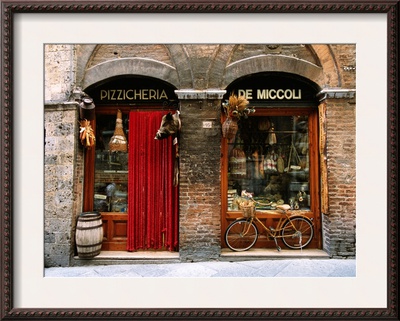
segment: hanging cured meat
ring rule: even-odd
[[[252,159],[254,164],[254,178],[257,179],[262,179],[260,171],[259,156],[257,149],[252,155]]]
[[[274,125],[272,124],[270,129],[269,132],[267,139],[267,143],[270,145],[273,145],[277,143],[277,140],[276,135],[274,131]]]
[[[282,156],[279,156],[277,160],[277,170],[279,173],[283,173],[284,171],[285,166],[284,165],[284,161]]]
[[[115,129],[114,134],[111,138],[109,144],[109,150],[112,151],[116,151],[127,152],[127,140],[124,133],[123,129],[122,120],[122,114],[120,110],[118,110],[117,114],[116,125]]]

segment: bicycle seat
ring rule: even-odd
[[[277,205],[276,208],[281,210],[286,211],[290,209],[291,208],[290,205],[286,204],[281,204],[283,205]]]

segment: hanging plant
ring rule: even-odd
[[[235,137],[238,129],[238,125],[237,123],[241,117],[247,118],[250,113],[254,113],[256,109],[248,107],[249,101],[243,96],[238,96],[231,94],[228,101],[222,104],[227,117],[222,126],[222,131],[223,137],[229,140]]]
[[[228,118],[230,117],[230,118],[238,120],[242,117],[247,118],[250,113],[254,113],[255,111],[256,110],[252,107],[248,107],[249,101],[243,96],[237,96],[233,94],[231,94],[228,101],[222,104],[226,113]]]

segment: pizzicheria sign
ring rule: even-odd
[[[162,89],[156,89],[146,88],[138,89],[134,88],[126,89],[117,88],[113,89],[101,89],[99,92],[99,102],[106,101],[132,101],[141,100],[139,101],[146,100],[166,100],[171,99],[174,97],[169,97],[166,90]]]
[[[127,78],[124,77],[116,79],[104,83],[93,86],[85,90],[86,93],[91,96],[96,104],[133,104],[141,102],[145,103],[169,101],[173,101],[177,99],[174,90],[176,89],[169,84],[154,78],[146,77],[141,77]]]

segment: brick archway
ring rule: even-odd
[[[266,55],[264,56],[259,56],[247,58],[233,63],[226,67],[222,87],[225,88],[235,80],[244,76],[265,71],[274,71],[285,72],[302,76],[314,82],[322,87],[324,81],[323,68],[304,60],[280,55]]]
[[[233,81],[245,75],[266,71],[282,71],[303,76],[314,82],[322,88],[326,86],[331,87],[341,87],[341,76],[333,53],[329,45],[308,45],[309,49],[315,56],[317,62],[315,63],[289,56],[276,54],[260,55],[246,58],[229,64],[229,60],[236,47],[235,45],[220,45],[217,55],[213,59],[211,71],[209,75],[208,83],[210,88],[225,88]]]
[[[168,63],[155,59],[151,59],[147,57],[132,57],[113,59],[107,61],[90,67],[90,62],[96,54],[100,45],[86,45],[78,46],[77,77],[77,82],[82,88],[86,88],[92,85],[110,77],[122,75],[138,75],[156,77],[173,85],[177,88],[192,88],[194,80],[189,60],[182,45],[178,44],[173,44],[169,45],[164,45],[165,54],[172,60]]]
[[[324,84],[329,87],[341,87],[342,85],[340,73],[334,56],[329,45],[311,45],[311,47],[320,61],[323,69],[324,75]]]
[[[128,75],[133,75],[152,76],[157,75],[158,78],[167,82],[179,88],[179,78],[175,67],[155,60],[144,58],[123,58],[108,61],[97,65],[87,70],[84,77],[82,87],[86,88],[96,83],[115,76]]]

